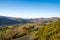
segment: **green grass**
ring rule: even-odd
[[[52,23],[42,28],[39,28],[38,32],[35,34],[32,40],[60,40],[60,19],[59,21]]]

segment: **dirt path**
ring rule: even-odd
[[[16,39],[14,40],[31,40],[31,38],[34,34],[36,32],[33,32],[23,37]]]

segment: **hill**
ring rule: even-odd
[[[10,25],[14,25],[18,24],[16,25],[20,24],[33,23],[38,24],[42,24],[43,26],[43,24],[55,22],[55,21],[60,20],[60,17],[56,17],[48,18],[34,18],[30,19],[18,18],[12,17],[0,16],[0,26],[5,26]]]
[[[36,34],[37,36],[35,38],[33,38],[34,40],[36,39],[37,40],[39,39],[40,40],[40,39],[42,40],[47,38],[45,38],[46,37],[46,34],[48,38],[50,38],[50,35],[51,33],[53,34],[56,33],[58,28],[58,29],[60,24],[59,23],[60,23],[60,21],[57,21],[57,20],[60,20],[60,18],[59,17],[53,17],[53,18],[33,18],[34,19],[14,18],[14,17],[5,17],[5,16],[0,16],[0,26],[2,26],[2,27],[0,27],[0,38],[1,40],[12,40],[12,39],[16,39],[24,36],[30,33],[30,32],[36,31],[34,30],[34,27],[37,25],[39,27],[43,26],[42,28],[39,29],[39,31],[37,32],[37,34]],[[50,34],[50,31],[52,31]],[[57,22],[55,22],[56,20]],[[15,25],[16,25],[16,28]],[[18,24],[20,24],[18,25]],[[50,24],[48,25],[48,24]],[[5,26],[5,25],[7,25]],[[14,25],[12,26],[12,25]],[[44,27],[44,26],[46,26]],[[54,29],[52,30],[52,29]],[[57,29],[55,30],[55,29]],[[39,36],[39,35],[41,35]],[[17,24],[17,25],[16,24]],[[46,24],[46,25],[45,24]],[[48,30],[48,31],[47,30]],[[56,31],[56,32],[55,31]],[[52,32],[53,32],[53,33]],[[48,34],[47,33],[48,33]],[[41,37],[42,36],[42,37]]]
[[[19,24],[23,24],[29,22],[28,20],[22,18],[18,18],[10,17],[0,16],[0,26],[9,25]]]
[[[42,28],[39,28],[38,32],[37,32],[33,38],[33,40],[60,40],[60,20],[58,21],[57,21],[46,26]]]

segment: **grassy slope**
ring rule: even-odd
[[[60,20],[54,23],[52,23],[46,26],[47,27],[40,28],[33,38],[32,40],[60,40]]]

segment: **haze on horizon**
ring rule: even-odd
[[[34,18],[45,17],[49,18],[50,17],[60,17],[60,1],[58,0],[0,0],[0,16],[7,16],[11,17],[9,16],[14,17],[18,17],[21,18],[19,17],[24,18]]]

